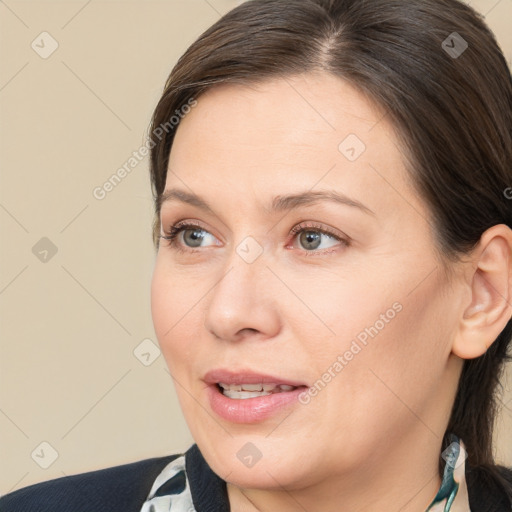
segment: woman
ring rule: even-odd
[[[158,248],[152,284],[152,313],[157,336],[175,383],[182,408],[196,444],[185,453],[36,484],[0,499],[1,511],[286,511],[509,511],[512,503],[512,472],[493,463],[492,429],[496,408],[496,391],[512,333],[512,81],[508,67],[490,31],[472,9],[457,0],[252,0],[233,10],[212,26],[187,50],[171,73],[152,120],[151,174],[156,208],[154,239]]]

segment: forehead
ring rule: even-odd
[[[166,188],[183,185],[206,194],[232,199],[234,194],[265,196],[271,192],[275,195],[290,193],[290,189],[334,188],[367,199],[366,204],[379,204],[381,208],[395,208],[400,196],[415,195],[408,187],[408,178],[403,156],[398,147],[394,129],[386,118],[385,112],[347,82],[327,73],[318,73],[268,80],[254,85],[225,84],[212,88],[199,98],[197,106],[185,116],[178,127],[170,157]],[[416,197],[410,197],[412,201],[422,208]]]
[[[198,105],[180,124],[178,133],[186,131],[186,127],[200,117],[201,126],[193,126],[195,131],[200,130],[205,135],[213,129],[223,125],[224,131],[237,138],[241,142],[258,141],[266,137],[278,136],[280,141],[294,142],[294,135],[307,131],[321,134],[338,132],[342,134],[349,122],[351,127],[362,134],[374,127],[384,117],[385,111],[348,83],[331,74],[318,72],[267,80],[257,83],[244,85],[236,84],[224,84],[213,87],[199,97]]]

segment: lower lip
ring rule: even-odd
[[[285,407],[298,402],[298,397],[306,388],[302,386],[290,391],[280,392],[254,398],[240,399],[232,399],[226,396],[220,391],[216,385],[210,385],[207,389],[208,397],[212,410],[221,417],[229,422],[245,424],[250,423],[255,423],[263,421],[270,417]]]

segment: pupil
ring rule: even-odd
[[[315,231],[306,231],[301,234],[301,243],[305,249],[314,249],[318,248],[321,242],[321,234]]]
[[[194,229],[192,230],[185,230],[184,235],[184,240],[186,244],[192,247],[199,247],[201,244],[202,240],[204,237],[204,232],[201,230]]]

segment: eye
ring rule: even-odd
[[[296,241],[293,245],[298,245],[298,248],[308,252],[320,252],[341,245],[348,246],[349,242],[348,237],[346,238],[332,232],[327,228],[320,226],[308,224],[300,224],[292,229],[291,233]]]
[[[219,245],[218,240],[210,233],[202,227],[196,224],[177,223],[170,228],[168,232],[160,236],[163,239],[168,240],[171,246],[184,246],[192,249],[197,248],[215,245]]]

